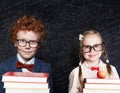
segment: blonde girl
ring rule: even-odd
[[[101,35],[98,31],[94,30],[87,30],[89,31],[85,31],[84,33],[79,35],[80,45],[80,59],[79,66],[72,70],[69,76],[69,93],[82,93],[83,83],[84,78],[119,78],[117,71],[115,67],[109,64],[108,56],[106,51],[105,49],[105,45],[103,39]],[[101,77],[96,74],[100,71],[102,71],[106,72],[106,75]],[[102,55],[105,61],[105,64],[101,59],[101,57]]]

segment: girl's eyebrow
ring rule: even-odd
[[[100,45],[102,44],[96,44],[92,45],[82,45],[85,46],[91,46]]]

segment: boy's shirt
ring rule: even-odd
[[[34,57],[28,61],[26,62],[24,61],[22,57],[21,57],[19,53],[17,53],[17,57],[19,61],[20,62],[24,64],[34,64],[35,60],[35,57]],[[28,69],[24,68],[22,68],[22,72],[30,72]]]

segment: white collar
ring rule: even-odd
[[[96,67],[102,67],[103,65],[103,61],[101,59],[99,63]],[[85,60],[83,63],[86,67],[90,68],[90,67]]]
[[[34,64],[35,60],[35,57],[34,57],[28,61],[26,62],[24,61],[22,57],[21,57],[19,53],[17,53],[17,55],[18,61],[19,61],[26,64]]]

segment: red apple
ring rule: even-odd
[[[103,70],[97,72],[97,77],[102,79],[106,78],[107,74],[107,72]]]

